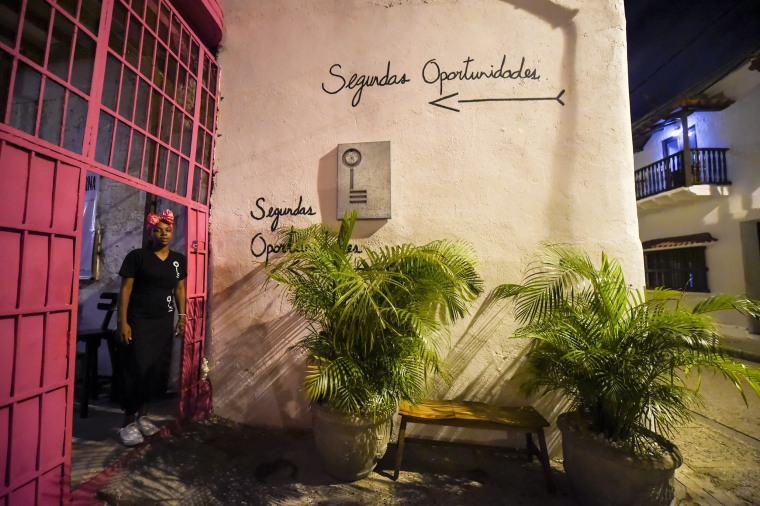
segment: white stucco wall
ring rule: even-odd
[[[695,125],[698,146],[702,148],[728,148],[727,159],[728,177],[731,182],[727,196],[715,197],[690,203],[681,203],[639,213],[640,236],[642,241],[663,237],[709,232],[719,241],[707,244],[708,285],[712,293],[747,293],[760,298],[760,247],[755,223],[760,221],[760,144],[757,139],[760,128],[760,72],[747,70],[747,65],[743,65],[705,92],[710,96],[721,92],[736,102],[722,111],[694,113],[689,118],[689,125]],[[673,134],[673,127],[667,127],[652,136],[642,151],[635,154],[634,165],[638,169],[662,158],[662,141]],[[734,313],[718,315],[728,333],[745,335],[748,323],[745,317]],[[691,299],[698,300],[703,296],[695,294]]]
[[[260,290],[265,277],[249,246],[256,233],[271,238],[270,220],[254,220],[258,205],[282,207],[311,207],[315,215],[281,218],[280,225],[336,224],[336,145],[344,143],[390,140],[392,170],[392,219],[361,223],[356,243],[374,245],[463,237],[478,251],[487,290],[503,282],[516,282],[541,241],[576,243],[596,255],[602,248],[622,260],[631,283],[643,285],[643,269],[636,217],[629,116],[623,1],[467,0],[344,0],[224,0],[226,26],[220,57],[222,76],[215,187],[212,196],[212,288],[209,356],[216,414],[246,423],[283,427],[308,427],[311,419],[300,391],[303,363],[287,350],[303,332],[303,322],[286,306],[278,292]],[[525,343],[508,339],[512,322],[489,313],[477,314],[454,328],[448,360],[455,379],[451,385],[435,384],[435,395],[500,402],[514,402],[516,385],[509,381]],[[505,69],[519,69],[522,57],[541,79],[486,79],[457,81],[426,83],[421,72],[430,59],[448,71],[462,70],[470,57],[469,70],[496,70],[506,56]],[[342,83],[332,73],[383,76],[390,61],[390,74],[408,83],[364,88],[357,106],[351,106],[356,89],[330,94]],[[455,99],[545,98],[549,100],[457,103]],[[428,104],[453,92],[460,95],[446,103],[459,113]],[[554,99],[563,90],[564,107]]]

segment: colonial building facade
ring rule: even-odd
[[[698,89],[634,124],[634,145],[639,149],[634,156],[638,214],[644,253],[647,287],[666,286],[689,292],[689,299],[695,302],[712,293],[745,293],[757,298],[760,293],[760,201],[758,203],[760,151],[756,133],[760,127],[760,65],[756,56],[742,58],[710,79]],[[740,315],[722,315],[721,320],[729,334],[743,336],[760,331],[756,319],[747,320]]]

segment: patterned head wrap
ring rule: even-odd
[[[156,224],[162,221],[170,225],[174,225],[174,215],[172,211],[166,208],[161,214],[150,213],[146,218],[147,226],[148,231],[152,231]]]

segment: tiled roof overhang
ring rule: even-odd
[[[660,238],[644,241],[642,241],[642,246],[645,251],[648,250],[685,247],[704,244],[718,240],[709,233],[700,233],[688,235]]]

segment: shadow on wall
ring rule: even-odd
[[[261,288],[267,278],[260,266],[213,296],[210,342],[211,381],[225,388],[215,390],[214,403],[217,414],[238,421],[248,413],[258,412],[257,422],[273,426],[308,426],[308,406],[300,392],[304,373],[303,363],[288,350],[305,331],[305,321],[292,311],[282,314],[282,299],[265,297]],[[564,411],[566,405],[557,398],[525,399],[513,379],[524,366],[524,348],[506,368],[493,362],[484,366],[484,372],[460,390],[437,382],[433,391],[437,396],[480,400],[502,404],[533,404],[553,425],[558,413]],[[575,149],[560,148],[559,138],[554,138],[553,161],[546,187],[566,190],[550,192],[543,211],[544,229],[549,238],[560,240],[572,234],[575,221],[572,205],[566,198],[580,182],[574,180],[577,154]],[[497,341],[496,335],[503,317],[491,301],[485,301],[473,317],[465,332],[448,355],[447,360],[452,378],[461,377],[471,363]],[[577,35],[573,20],[579,10],[567,9],[548,0],[501,0],[517,9],[524,10],[563,32],[564,40],[560,82],[571,84],[576,71]],[[337,149],[333,149],[320,158],[318,168],[317,191],[323,224],[337,226]],[[578,90],[570,89],[558,121],[563,125],[562,138],[576,140],[577,100],[573,96]],[[357,238],[369,237],[385,225],[386,220],[367,220],[359,223],[355,232]],[[550,449],[556,448],[558,437],[553,430],[547,434]],[[272,315],[270,320],[254,320],[246,326],[252,314]],[[213,334],[226,336],[224,345],[214,346]],[[219,274],[216,279],[236,278]]]
[[[561,445],[561,437],[555,423],[558,415],[569,409],[569,402],[557,395],[548,395],[541,398],[527,397],[519,391],[520,380],[516,379],[525,368],[526,344],[505,368],[506,359],[500,356],[485,363],[481,372],[465,385],[449,385],[437,377],[432,389],[433,397],[463,400],[476,400],[503,405],[532,405],[552,424],[546,434],[550,455],[558,455]],[[577,156],[575,149],[560,149],[559,138],[555,138],[553,147],[549,146],[553,153],[553,163],[546,182],[546,188],[563,189],[567,191],[550,191],[542,214],[547,237],[556,240],[573,237],[574,212],[572,202],[567,201],[567,195],[572,193],[574,175]],[[504,301],[494,301],[489,296],[480,306],[464,333],[447,355],[446,362],[450,379],[462,378],[473,362],[501,339],[496,333],[503,329]],[[579,11],[558,5],[550,0],[501,0],[538,18],[563,31],[564,42],[560,82],[571,85],[575,72],[577,48],[577,30],[573,20]],[[572,96],[576,90],[568,89],[569,99],[562,108],[558,122],[565,126],[561,130],[567,139],[576,139],[577,101]],[[491,432],[489,438],[493,445],[519,446],[523,444],[521,439],[512,434],[494,440]],[[440,428],[433,437],[444,439],[466,437],[461,428],[456,430]]]
[[[257,266],[242,278],[213,296],[213,308],[211,319],[213,335],[225,335],[224,341],[217,345],[211,336],[209,344],[210,375],[212,384],[221,387],[214,390],[214,410],[220,416],[244,423],[252,421],[245,418],[250,414],[256,414],[256,424],[275,427],[310,426],[310,420],[307,403],[300,392],[305,369],[303,362],[291,348],[306,331],[306,322],[294,311],[282,312],[284,298],[269,299],[262,288],[267,278],[262,266]],[[252,313],[272,316],[270,320],[250,320]]]
[[[432,397],[462,400],[473,400],[505,406],[532,405],[551,423],[551,427],[545,432],[550,455],[558,455],[561,444],[561,436],[555,425],[557,416],[569,409],[570,403],[557,395],[537,396],[527,396],[519,390],[521,382],[520,376],[525,370],[527,364],[525,358],[528,348],[527,343],[505,367],[508,359],[498,356],[484,365],[482,371],[474,375],[474,379],[463,385],[450,384],[437,376],[432,387]],[[463,335],[448,353],[445,360],[448,376],[453,379],[465,377],[467,370],[475,359],[496,342],[510,337],[496,334],[504,331],[503,319],[510,313],[506,313],[507,302],[495,299],[489,295],[477,310]],[[493,430],[485,433],[493,444],[520,448],[524,443],[521,434],[511,433],[493,440]],[[436,431],[435,437],[442,439],[453,437],[466,437],[463,429],[456,430],[441,428]]]
[[[550,0],[501,0],[517,9],[525,11],[549,24],[553,28],[560,28],[563,34],[564,42],[562,58],[562,74],[558,81],[568,87],[566,104],[561,108],[559,122],[565,127],[554,131],[562,132],[565,139],[573,139],[577,137],[576,128],[578,113],[577,98],[580,94],[570,86],[576,73],[577,37],[577,30],[573,20],[580,10],[566,8]],[[554,140],[554,146],[547,146],[552,150],[553,158],[552,168],[545,183],[546,188],[556,189],[550,192],[543,215],[548,238],[556,239],[560,237],[569,237],[573,235],[574,214],[572,205],[565,201],[565,195],[572,194],[574,169],[577,162],[577,149],[562,147],[558,135]]]

